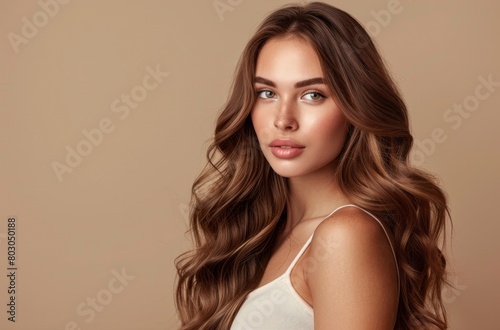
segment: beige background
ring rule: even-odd
[[[53,0],[0,1],[1,124],[0,157],[0,329],[38,330],[89,329],[175,329],[176,318],[173,302],[174,258],[187,248],[185,215],[191,184],[204,162],[204,153],[217,112],[225,101],[235,64],[246,41],[262,18],[270,11],[289,1],[219,0],[228,10],[218,14],[212,0],[188,1],[75,1],[55,6]],[[498,43],[500,2],[493,1],[338,0],[328,2],[348,11],[369,27],[408,103],[414,136],[426,146],[415,160],[439,176],[448,193],[454,218],[453,251],[449,251],[456,289],[444,291],[452,329],[499,329],[498,310],[500,267],[498,233],[500,229],[498,206],[500,154],[498,144],[500,89],[497,85],[475,105],[473,96],[482,76],[500,82],[500,47]],[[17,323],[7,322],[7,252],[7,217],[16,215],[18,224]],[[55,161],[66,166],[67,147],[76,150],[78,146],[86,153],[79,164],[58,178],[52,166]],[[124,118],[124,112],[113,112],[112,104],[122,106],[120,95],[133,93],[142,100]],[[81,131],[97,129],[102,121],[114,128],[89,150],[90,143]],[[464,102],[475,111],[465,111],[461,123],[444,119],[449,109]],[[146,80],[147,95],[141,94],[144,77],[155,67],[169,75],[156,80]],[[376,19],[378,13],[389,8],[394,11],[381,22]],[[117,282],[113,270],[127,273],[130,279]],[[442,136],[431,146],[432,130],[439,129]],[[42,13],[43,4],[51,4],[52,17]],[[30,36],[16,46],[9,40],[22,38]],[[36,21],[36,31],[25,26]]]

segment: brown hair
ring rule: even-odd
[[[260,150],[250,117],[256,96],[254,85],[256,60],[263,45],[272,38],[291,35],[303,38],[311,44],[318,54],[327,83],[349,123],[347,139],[339,158],[337,177],[341,190],[350,201],[371,212],[388,225],[395,239],[395,250],[399,265],[401,291],[395,329],[447,329],[447,321],[441,293],[445,280],[445,259],[438,245],[449,214],[445,196],[433,177],[409,164],[409,154],[413,141],[409,128],[407,109],[380,56],[370,37],[361,25],[346,12],[326,4],[314,2],[304,5],[286,6],[272,13],[265,19],[247,45],[239,62],[229,98],[217,121],[214,138],[207,151],[208,164],[193,184],[190,221],[195,246],[193,250],[180,256],[176,262],[178,277],[176,301],[182,329],[229,329],[236,314],[249,292],[257,286],[269,260],[273,245],[284,224],[287,199],[286,179],[277,175],[270,167]]]

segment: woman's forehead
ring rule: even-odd
[[[285,84],[294,84],[300,81],[324,76],[320,60],[312,46],[301,38],[272,38],[265,43],[260,52],[257,59],[255,76],[259,76],[272,81],[278,85]]]

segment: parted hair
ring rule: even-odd
[[[228,99],[216,121],[215,133],[207,151],[207,164],[193,184],[190,213],[190,226],[194,247],[177,258],[176,306],[182,330],[229,329],[234,318],[249,292],[256,288],[262,277],[277,238],[283,229],[288,195],[287,180],[274,172],[262,154],[250,117],[256,98],[254,83],[256,62],[263,45],[270,39],[291,36],[302,38],[314,48],[319,57],[326,82],[348,122],[347,138],[338,159],[336,175],[342,193],[353,203],[371,212],[387,225],[393,234],[400,275],[400,295],[395,329],[447,329],[446,313],[441,293],[446,281],[446,261],[441,249],[446,224],[450,217],[445,194],[432,175],[412,165],[409,156],[413,143],[406,106],[370,36],[359,22],[346,12],[324,3],[315,2],[302,5],[289,5],[272,12],[261,24],[246,46],[239,61]]]

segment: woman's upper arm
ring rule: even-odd
[[[322,222],[316,230],[309,251],[310,255],[315,261],[316,267],[309,267],[306,271],[306,280],[310,290],[313,303],[315,330],[333,329],[338,330],[345,329],[354,330],[358,329],[383,330],[393,329],[397,313],[398,295],[398,281],[395,261],[387,238],[380,224],[374,219],[362,211],[356,209],[341,210],[330,218]]]

